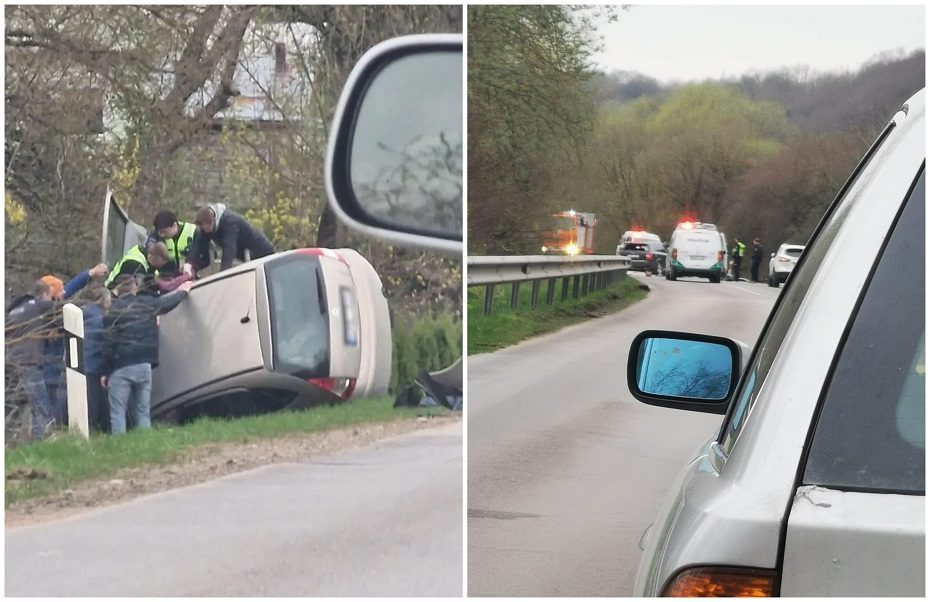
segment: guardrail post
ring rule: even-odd
[[[591,275],[585,273],[582,277],[582,296],[586,296],[590,291]]]
[[[540,287],[540,280],[532,280],[531,297],[531,305],[532,309],[536,308],[538,304],[538,300]]]
[[[569,283],[569,277],[567,276],[563,278],[562,283],[561,297],[561,301],[565,301],[568,297]]]
[[[510,305],[512,310],[516,310],[518,308],[519,300],[519,294],[520,282],[516,281],[512,283],[511,297],[511,301]]]
[[[548,281],[546,300],[546,304],[550,306],[553,304],[555,292],[556,282],[556,278],[549,278]]]
[[[581,282],[581,278],[579,275],[575,275],[573,280],[572,293],[572,298],[577,299],[579,295],[579,289]]]
[[[65,335],[66,365],[65,363],[68,416],[68,424],[69,430],[76,431],[85,438],[89,438],[89,417],[84,358],[84,333],[83,311],[76,304],[68,303],[62,307]]]
[[[493,284],[488,284],[485,289],[484,310],[484,315],[487,316],[491,315],[493,306],[494,288],[495,288]]]

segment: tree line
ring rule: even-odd
[[[715,223],[731,238],[760,238],[770,250],[783,242],[804,244],[826,208],[873,139],[903,101],[924,86],[924,53],[880,56],[853,73],[812,75],[803,68],[744,76],[740,79],[665,85],[638,73],[596,73],[589,60],[597,42],[594,21],[580,9],[567,6],[525,7],[482,6],[469,8],[468,221],[470,254],[537,254],[549,214],[570,208],[598,215],[596,253],[611,254],[622,231],[637,228],[653,231],[666,239],[682,217]]]
[[[111,186],[134,220],[148,227],[157,209],[172,208],[184,219],[205,202],[224,202],[262,228],[278,249],[312,246],[357,247],[377,268],[395,305],[416,312],[450,309],[461,312],[461,271],[459,262],[379,244],[345,232],[327,210],[323,172],[330,123],[345,79],[362,54],[378,42],[403,34],[462,31],[461,6],[87,6],[6,6],[5,185],[7,294],[20,291],[44,273],[70,276],[99,259],[102,216],[106,186]]]

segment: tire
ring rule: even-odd
[[[654,272],[656,276],[660,276],[664,275],[665,272],[664,267],[660,261],[657,261],[656,263]]]
[[[720,277],[718,274],[717,276],[713,276],[709,277],[709,281],[712,283],[720,283],[721,281]]]
[[[673,268],[669,270],[668,275],[668,279],[672,281],[676,281],[677,279],[677,275],[675,272],[674,268]]]
[[[778,284],[774,277],[770,275],[768,279],[768,283],[769,287],[777,288]]]

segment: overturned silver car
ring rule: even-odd
[[[390,318],[380,279],[370,263],[353,249],[304,248],[282,252],[244,263],[195,282],[187,301],[159,320],[159,365],[154,369],[151,408],[153,420],[184,421],[201,416],[235,416],[304,407],[387,393],[392,363],[392,343]],[[145,241],[146,229],[132,221],[108,191],[104,216],[102,255],[107,264],[112,266],[126,250]]]

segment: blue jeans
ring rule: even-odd
[[[28,367],[23,372],[23,385],[30,403],[32,416],[32,422],[31,435],[33,439],[39,440],[45,437],[47,429],[53,418],[53,410],[42,367]]]
[[[108,387],[108,398],[110,409],[111,433],[116,434],[122,434],[126,432],[126,419],[127,405],[134,418],[135,426],[139,428],[150,428],[151,424],[150,413],[150,402],[152,383],[152,372],[151,365],[147,363],[126,366],[115,371],[109,376]]]

